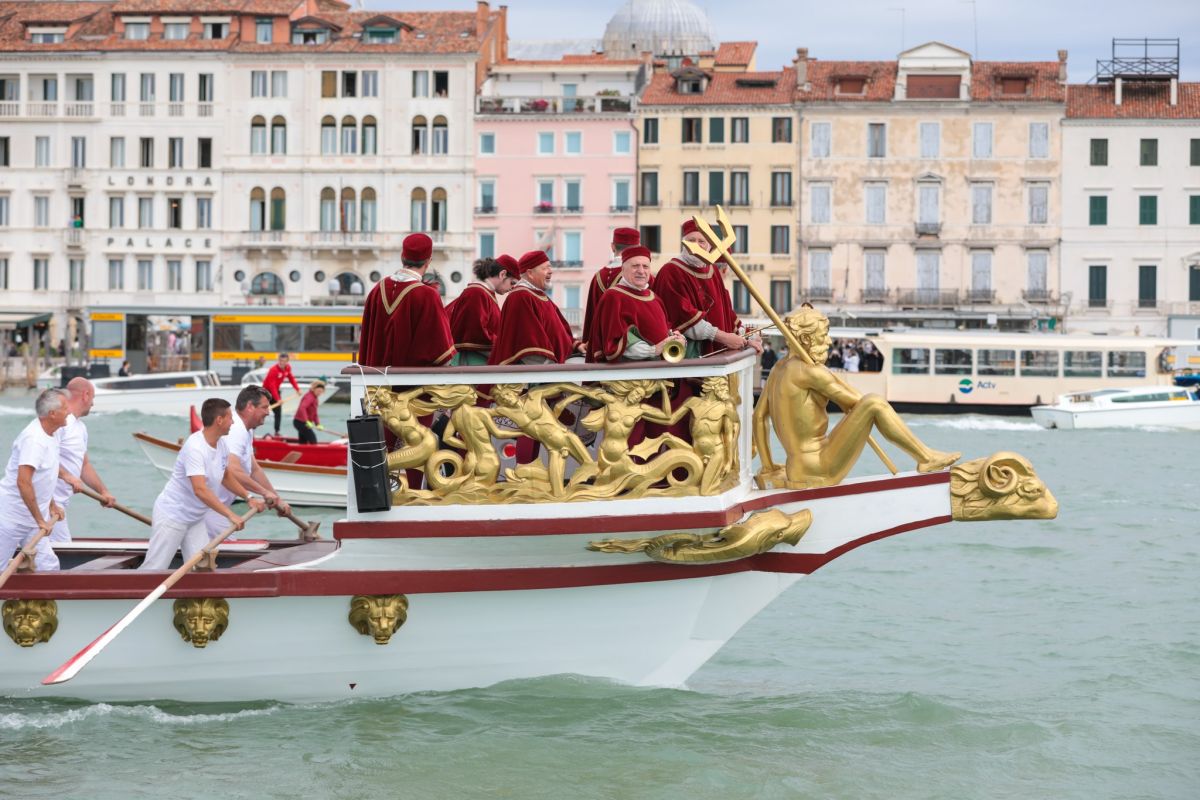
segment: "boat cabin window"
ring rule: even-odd
[[[263,353],[282,352],[335,353],[347,354],[356,353],[358,345],[358,325],[249,323],[239,324],[222,323],[213,325],[214,352],[233,352],[246,351]]]
[[[972,351],[967,349],[936,349],[935,354],[935,374],[944,375],[970,375],[972,371]]]
[[[1012,376],[1016,375],[1016,350],[986,350],[980,349],[977,353],[977,361],[976,374],[981,375]]]
[[[318,325],[306,325],[304,330],[303,351],[308,352],[330,352],[353,353],[357,352],[357,338],[355,334],[355,325]]]
[[[258,352],[289,352],[301,350],[301,326],[296,324],[247,323],[242,325],[243,350]]]
[[[1021,376],[1026,377],[1057,377],[1059,372],[1059,352],[1051,350],[1026,350],[1021,352]]]
[[[1108,356],[1108,374],[1112,377],[1146,377],[1146,353],[1142,351],[1109,351]]]
[[[1064,356],[1064,377],[1098,377],[1102,376],[1103,360],[1103,355],[1101,351],[1065,351]]]
[[[91,349],[102,350],[124,350],[124,330],[125,324],[123,320],[113,321],[92,321],[92,334]]]
[[[213,324],[213,351],[237,351],[241,349],[241,326],[237,324]]]
[[[893,374],[928,374],[930,366],[930,350],[925,348],[894,348],[892,352],[892,368]]]
[[[1164,391],[1165,392],[1147,393],[1142,393],[1127,395],[1116,396],[1112,397],[1111,402],[1116,403],[1132,403],[1155,402],[1163,402],[1175,400],[1184,400],[1188,399],[1186,393],[1180,396],[1175,393]]]

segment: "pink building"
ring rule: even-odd
[[[552,296],[574,326],[581,324],[588,283],[595,271],[611,259],[609,245],[614,227],[635,227],[635,186],[637,142],[633,126],[634,94],[642,62],[605,60],[602,55],[568,56],[556,61],[507,61],[494,65],[476,100],[476,190],[474,223],[478,254],[485,256],[507,253],[517,257],[531,249],[547,249],[556,266]]]

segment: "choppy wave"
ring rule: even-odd
[[[23,416],[32,416],[32,407],[28,408],[19,408],[0,405],[0,416],[14,416],[18,415]]]
[[[997,431],[1040,431],[1045,429],[1033,421],[1020,421],[1016,418],[1004,417],[995,417],[972,415],[950,417],[906,417],[909,427],[936,427],[960,430]]]
[[[179,726],[222,723],[244,718],[270,715],[280,710],[282,706],[248,709],[224,713],[173,714],[153,705],[124,706],[100,703],[81,707],[42,713],[23,713],[17,712],[0,714],[0,730],[9,731],[53,729],[104,717],[122,718],[157,724]]]

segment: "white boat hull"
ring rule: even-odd
[[[199,409],[205,400],[216,396],[233,404],[243,386],[190,386],[175,388],[114,390],[97,387],[92,411],[93,415],[136,411],[140,413],[180,417],[186,419],[192,406]],[[330,385],[318,400],[322,405],[337,392],[336,387]],[[285,395],[284,402],[289,402]]]
[[[1200,402],[1177,401],[1141,404],[1137,407],[1107,407],[1099,409],[1074,409],[1058,406],[1038,406],[1031,410],[1034,421],[1046,428],[1067,430],[1080,429],[1163,427],[1200,430]]]

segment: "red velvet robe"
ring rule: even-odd
[[[520,283],[506,297],[501,311],[500,328],[487,364],[504,365],[517,363],[526,356],[537,355],[544,356],[557,363],[563,363],[573,352],[575,343],[569,324],[555,304],[542,291]]]
[[[485,285],[471,282],[457,298],[446,306],[446,310],[455,347],[458,352],[473,351],[486,353],[492,349],[500,327],[501,307],[494,292]]]
[[[733,310],[730,294],[717,268],[711,265],[705,265],[702,270],[697,270],[677,258],[673,258],[658,271],[654,284],[654,292],[661,300],[672,328],[683,333],[703,318],[720,330],[731,333],[736,331],[738,320]],[[707,353],[715,349],[713,341],[701,342],[701,351]]]
[[[621,275],[621,267],[606,266],[598,269],[589,284],[588,294],[585,306],[585,312],[581,336],[589,354],[595,349],[591,344],[597,309],[601,298],[608,289],[616,285]],[[647,288],[654,290],[654,277],[652,274]]]
[[[368,293],[363,312],[358,363],[363,366],[386,367],[440,366],[448,362],[455,352],[449,324],[440,296],[436,289],[417,280],[399,281],[387,276]]]
[[[592,341],[589,345],[594,361],[618,361],[624,353],[630,332],[649,344],[654,345],[666,339],[671,330],[661,300],[649,289],[639,291],[623,284],[617,284],[605,291],[598,306]]]

